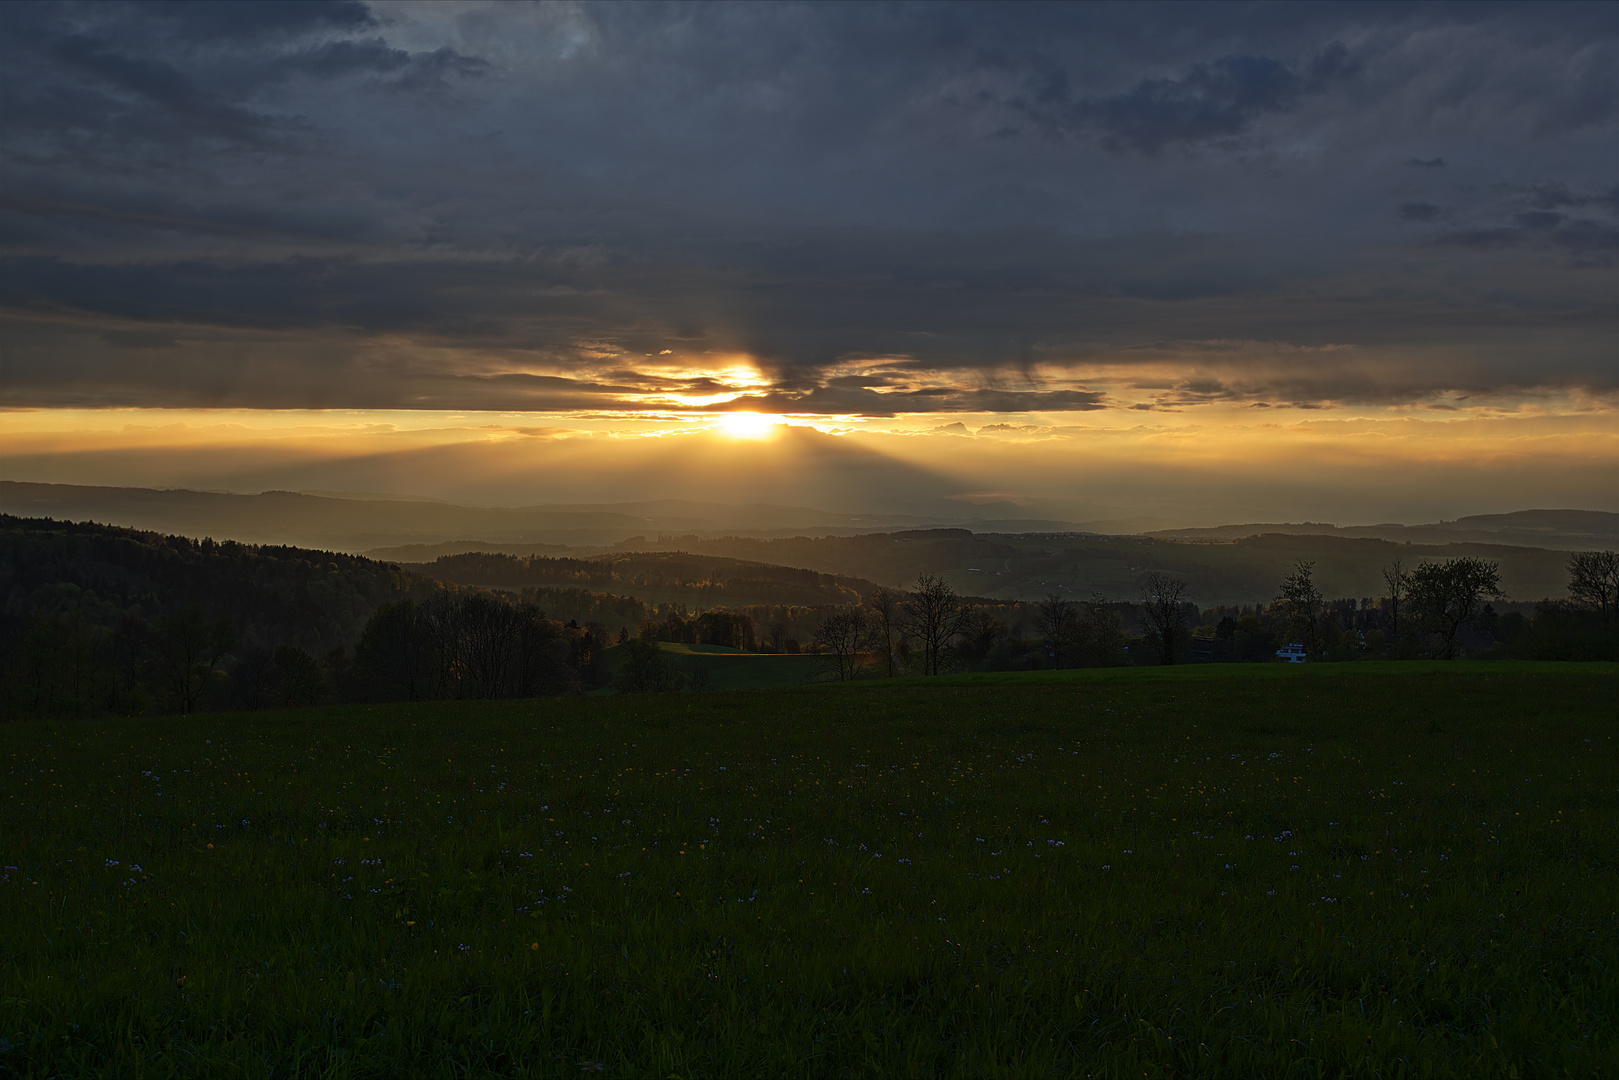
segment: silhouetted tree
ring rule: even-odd
[[[1047,653],[1056,668],[1067,668],[1077,666],[1083,653],[1083,646],[1080,622],[1080,613],[1073,602],[1056,592],[1051,592],[1039,604],[1036,615],[1036,625]]]
[[[326,693],[326,683],[316,659],[299,646],[282,645],[275,650],[273,656],[275,685],[274,694],[275,703],[282,707],[298,707],[316,704]]]
[[[867,648],[870,628],[866,611],[852,607],[834,611],[823,620],[814,637],[814,645],[817,651],[827,658],[830,667],[839,681],[853,679],[857,674],[860,655]]]
[[[1245,615],[1237,620],[1234,647],[1239,659],[1250,662],[1261,662],[1274,660],[1274,653],[1278,644],[1272,631],[1264,619],[1256,615]]]
[[[978,661],[986,658],[999,640],[1007,635],[1008,629],[1006,622],[996,617],[990,610],[976,609],[967,612],[955,651],[959,658]]]
[[[943,579],[935,575],[923,574],[918,577],[915,589],[910,593],[904,604],[905,630],[922,648],[924,675],[936,675],[941,673],[947,649],[962,632],[968,615],[954,589]]]
[[[896,650],[899,645],[898,637],[902,634],[902,594],[884,587],[880,587],[865,601],[872,617],[872,637],[874,646],[881,650],[886,677],[895,676]]]
[[[1158,638],[1162,663],[1167,665],[1175,662],[1178,647],[1185,633],[1185,617],[1184,606],[1187,582],[1155,570],[1143,579],[1143,611]]]
[[[1498,564],[1469,557],[1460,557],[1437,563],[1423,562],[1411,573],[1408,600],[1412,613],[1424,629],[1438,640],[1438,655],[1447,660],[1455,658],[1457,635],[1462,628],[1477,624],[1485,614],[1485,598],[1502,599],[1505,595],[1500,588]]]
[[[1396,559],[1382,568],[1381,574],[1387,590],[1390,639],[1397,639],[1399,634],[1399,623],[1400,609],[1410,583],[1410,574],[1404,570],[1401,560]]]
[[[1277,599],[1283,606],[1287,615],[1290,634],[1303,646],[1309,659],[1316,660],[1320,658],[1322,646],[1321,624],[1323,597],[1313,581],[1313,563],[1301,560],[1295,562],[1294,570],[1282,582]]]
[[[1125,647],[1126,639],[1118,605],[1109,603],[1100,593],[1094,593],[1089,599],[1080,601],[1080,632],[1087,663],[1092,666],[1111,667],[1127,665],[1131,662]]]
[[[437,651],[431,637],[431,628],[415,601],[406,599],[379,607],[368,622],[355,650],[355,663],[362,696],[370,700],[430,700],[438,697],[439,677]]]
[[[568,663],[569,647],[562,628],[531,603],[512,603],[488,593],[441,593],[419,604],[409,601],[383,607],[373,616],[355,650],[352,676],[361,696],[379,700],[537,697],[569,692],[577,688],[578,674]],[[329,658],[333,683],[342,681],[334,658]]]
[[[1619,553],[1610,550],[1576,552],[1571,555],[1568,563],[1570,599],[1576,604],[1591,608],[1599,612],[1604,625],[1611,625],[1619,611]]]
[[[745,614],[719,610],[710,610],[695,618],[697,637],[701,643],[735,648],[750,652],[756,651],[757,645],[753,619]]]
[[[208,622],[199,605],[191,605],[161,617],[153,627],[153,644],[167,683],[177,706],[182,712],[189,713],[198,707],[204,693],[215,677],[220,660],[235,646],[236,638],[234,630],[228,621]]]
[[[1230,659],[1234,658],[1237,623],[1236,619],[1229,615],[1224,615],[1216,626],[1216,659]]]
[[[78,612],[66,617],[48,615],[37,610],[30,615],[21,640],[5,668],[6,714],[37,715],[90,715],[114,695],[110,667],[102,661],[110,644],[110,634],[86,623]]]
[[[681,689],[685,685],[686,677],[676,669],[655,640],[638,637],[629,639],[621,645],[622,660],[613,680],[614,689],[621,693],[642,693],[669,692]]]
[[[586,687],[598,687],[606,680],[603,672],[604,654],[611,640],[604,625],[592,622],[581,628],[575,622],[568,626],[568,665],[578,672]]]

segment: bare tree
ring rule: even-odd
[[[510,605],[489,595],[474,592],[462,594],[459,624],[462,667],[462,696],[481,699],[501,697],[509,678],[509,669],[516,656],[515,644],[519,634],[520,620],[518,611]]]
[[[1571,600],[1580,605],[1595,608],[1600,614],[1605,625],[1612,622],[1619,608],[1619,555],[1610,550],[1576,552],[1571,555],[1568,563],[1569,581],[1568,589]]]
[[[840,681],[854,679],[858,671],[860,655],[868,645],[869,627],[867,613],[856,606],[833,612],[824,619],[817,631],[814,640],[815,649],[828,658],[832,669]]]
[[[1117,610],[1099,593],[1093,593],[1090,599],[1080,602],[1081,616],[1079,620],[1078,634],[1087,661],[1094,666],[1120,666],[1130,662],[1125,647],[1126,640],[1121,618]]]
[[[236,646],[235,630],[228,621],[208,623],[200,606],[193,605],[164,616],[152,627],[157,654],[182,712],[189,713],[197,708],[210,681],[214,679],[219,662]]]
[[[1282,581],[1277,599],[1287,610],[1290,631],[1305,648],[1307,657],[1312,660],[1318,659],[1321,652],[1321,621],[1323,597],[1313,581],[1313,562],[1295,561],[1294,571]]]
[[[905,601],[905,629],[922,646],[924,675],[938,675],[942,670],[945,653],[952,641],[963,632],[969,612],[962,606],[959,596],[947,582],[936,575],[926,574],[919,576],[914,590]]]
[[[865,601],[872,617],[872,633],[873,645],[881,649],[887,678],[895,676],[895,651],[899,644],[898,637],[902,631],[901,594],[885,587],[880,587]]]
[[[1074,603],[1053,590],[1039,605],[1036,614],[1036,622],[1048,655],[1057,669],[1077,666],[1079,647],[1079,618]]]
[[[1144,613],[1159,637],[1162,664],[1173,664],[1180,640],[1185,631],[1183,605],[1188,584],[1183,580],[1155,571],[1147,575],[1142,583]]]
[[[1443,563],[1422,563],[1411,573],[1409,601],[1412,612],[1422,625],[1439,639],[1441,658],[1449,660],[1455,657],[1457,635],[1463,627],[1475,624],[1482,618],[1485,598],[1505,598],[1499,584],[1498,564],[1468,557],[1449,559]]]
[[[956,649],[957,654],[964,658],[981,660],[987,658],[997,643],[1007,634],[1008,626],[989,609],[973,609],[967,613]]]
[[[1381,569],[1382,576],[1388,591],[1391,639],[1397,639],[1399,632],[1399,620],[1400,608],[1410,583],[1410,574],[1403,569],[1401,560],[1396,559]]]

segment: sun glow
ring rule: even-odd
[[[733,438],[750,439],[760,439],[772,435],[776,426],[782,423],[782,418],[776,415],[747,412],[731,412],[719,420],[719,429]]]

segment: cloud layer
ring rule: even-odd
[[[9,4],[0,9],[0,316],[5,405],[441,409],[656,413],[746,408],[798,415],[1053,414],[1252,405],[1414,404],[1560,394],[1610,402],[1616,389],[1613,269],[1619,256],[1619,38],[1609,5],[1282,5],[1234,11],[1210,5],[401,5],[337,3]]]

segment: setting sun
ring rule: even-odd
[[[782,421],[781,416],[748,412],[734,412],[726,415],[719,421],[719,427],[726,434],[734,438],[756,439],[768,437]]]

